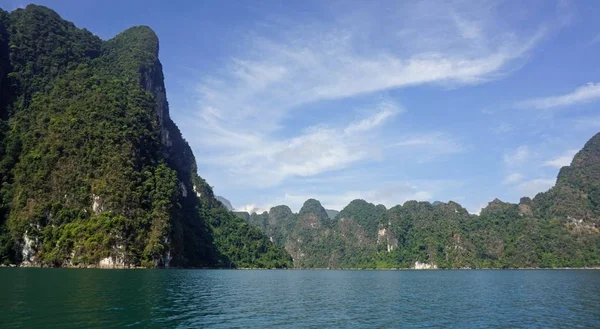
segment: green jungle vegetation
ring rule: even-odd
[[[261,214],[233,213],[226,199],[215,197],[210,185],[198,175],[194,154],[175,124],[170,118],[161,64],[158,58],[158,38],[150,28],[141,26],[131,28],[105,41],[65,20],[48,8],[30,5],[9,13],[0,9],[0,265],[19,264],[23,266],[180,267],[285,268],[406,268],[421,267],[454,268],[544,268],[600,266],[600,134],[593,137],[574,158],[571,165],[560,170],[556,186],[532,199],[523,197],[517,205],[494,200],[478,215],[471,215],[457,203],[409,201],[390,209],[356,199],[339,212],[324,209],[317,200],[309,199],[296,215],[284,204]]]
[[[420,268],[422,263],[434,268],[533,268],[600,267],[600,133],[591,138],[574,158],[572,164],[561,169],[555,186],[548,191],[537,195],[534,199],[522,198],[517,205],[495,199],[477,215],[470,214],[459,203],[425,202],[410,201],[390,209],[361,200],[354,200],[331,220],[326,212],[317,200],[308,200],[296,215],[286,206],[277,206],[261,214],[236,213],[240,218],[257,227],[290,253],[296,266],[303,268]]]
[[[259,230],[227,211],[215,197],[210,186],[198,175],[194,155],[169,115],[161,65],[158,56],[158,38],[149,27],[132,27],[106,42],[86,30],[78,28],[49,9],[41,6],[30,5],[10,13],[0,10],[0,263],[38,266],[91,266],[104,264],[108,267],[255,267],[274,268],[291,266],[290,256],[281,248],[275,245]]]

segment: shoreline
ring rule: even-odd
[[[2,264],[0,268],[34,268],[57,269],[90,269],[113,270],[236,270],[240,271],[257,270],[294,270],[317,271],[456,271],[499,270],[506,271],[517,270],[515,271],[524,270],[600,270],[600,266],[580,267],[570,267],[548,268],[533,267],[515,268],[435,268],[426,269],[404,268],[236,268],[214,267],[174,267],[164,268],[154,267],[152,268],[136,266],[126,267],[104,267],[96,265],[76,266],[65,266],[57,267],[32,265],[20,266],[13,264],[6,265]]]

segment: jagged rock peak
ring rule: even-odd
[[[215,197],[223,206],[229,210],[233,210],[233,207],[230,201],[227,199],[221,196],[215,196]]]
[[[280,205],[270,208],[269,213],[270,215],[275,216],[285,215],[285,216],[289,215],[293,215],[293,213],[291,209],[286,205]]]
[[[582,150],[581,150],[575,155],[573,160],[571,164],[572,167],[579,167],[577,168],[586,167],[592,165],[600,165],[600,133],[598,133],[587,141]]]
[[[557,185],[575,185],[576,187],[580,187],[584,185],[594,184],[600,180],[600,132],[599,134],[594,135],[574,157],[570,166],[562,167],[559,173],[557,181]]]
[[[301,216],[308,215],[312,215],[316,216],[320,218],[328,218],[326,211],[318,200],[314,199],[311,198],[306,201],[305,202],[299,212],[300,217]]]

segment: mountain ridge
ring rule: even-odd
[[[262,223],[259,227],[269,236],[278,236],[275,242],[284,247],[292,256],[295,266],[305,268],[493,268],[596,267],[600,265],[600,180],[600,132],[591,138],[575,156],[571,165],[561,168],[554,187],[531,198],[523,197],[517,204],[494,199],[476,216],[454,201],[444,202],[406,201],[387,210],[383,205],[377,206],[362,199],[352,200],[326,227],[318,220],[321,206],[317,200],[309,199],[298,213],[292,213],[288,206],[278,206],[271,209],[287,209],[286,226],[272,225],[262,219],[273,211],[245,216],[238,213],[241,218],[252,219],[251,224]]]

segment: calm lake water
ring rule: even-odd
[[[384,328],[394,327],[523,328],[600,328],[600,270],[474,271],[315,271],[289,270],[285,271],[249,270],[121,270],[5,268],[0,270],[0,327],[73,328],[105,327],[176,328],[196,327],[239,328],[287,327]]]

